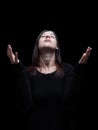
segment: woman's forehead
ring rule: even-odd
[[[42,35],[44,34],[47,35],[47,34],[50,35],[55,35],[53,31],[45,31],[47,32],[43,32]]]

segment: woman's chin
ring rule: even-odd
[[[55,51],[56,49],[56,48],[49,46],[46,46],[42,47],[38,50],[43,51]]]

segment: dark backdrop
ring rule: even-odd
[[[94,120],[96,115],[96,110],[97,102],[96,104],[97,96],[97,87],[96,83],[97,79],[96,77],[97,71],[97,52],[98,34],[96,8],[94,5],[92,10],[92,6],[88,7],[87,5],[83,8],[79,6],[75,8],[77,6],[66,8],[67,6],[61,8],[55,7],[55,8],[48,5],[45,6],[40,9],[36,5],[37,9],[33,9],[34,6],[30,8],[26,9],[26,6],[21,5],[17,8],[13,8],[16,6],[14,6],[2,13],[0,28],[0,55],[1,85],[1,91],[2,113],[4,110],[4,116],[1,118],[5,121],[6,121],[9,127],[16,121],[17,122],[15,118],[15,89],[13,84],[14,80],[14,74],[12,71],[10,63],[8,58],[6,54],[6,49],[8,44],[11,44],[14,50],[14,51],[18,51],[19,55],[19,57],[21,60],[25,65],[29,65],[31,62],[31,58],[35,41],[39,33],[44,29],[49,29],[54,30],[57,34],[59,39],[62,57],[63,61],[68,62],[74,65],[79,61],[79,59],[88,46],[92,46],[92,52],[90,57],[87,63],[87,66],[84,74],[83,75],[83,83],[81,91],[81,98],[79,111],[79,115],[76,123],[79,130],[84,128],[85,124],[87,128],[94,127],[96,123],[96,120]],[[11,122],[14,122],[11,124],[8,117],[12,117]]]

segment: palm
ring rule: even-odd
[[[11,63],[14,64],[18,63],[19,61],[18,57],[18,53],[16,51],[14,55],[11,45],[8,45],[7,48],[7,55],[9,58]]]

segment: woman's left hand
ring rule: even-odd
[[[91,47],[87,47],[86,52],[84,52],[80,60],[79,59],[79,64],[83,64],[86,63],[91,53],[92,48]]]

